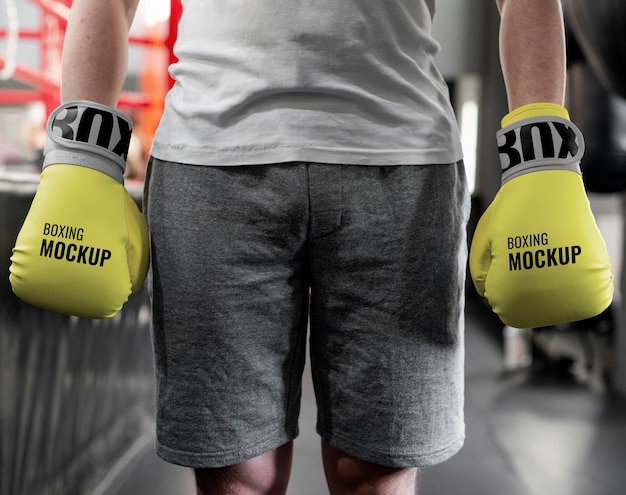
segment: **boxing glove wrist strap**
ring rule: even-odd
[[[497,134],[497,142],[502,170],[502,184],[523,174],[543,170],[568,170],[581,174],[580,161],[584,153],[584,139],[580,130],[567,118],[567,112],[561,105],[547,104],[530,104],[516,110],[503,119],[503,124],[507,124]]]
[[[44,167],[56,164],[68,164],[81,166],[97,170],[122,183],[131,136],[132,122],[127,116],[109,107],[93,102],[80,100],[64,103],[53,111],[48,120],[46,128],[48,138],[44,150]]]

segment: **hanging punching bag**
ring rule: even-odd
[[[567,41],[568,71],[567,104],[571,118],[581,130],[585,138],[586,151],[581,163],[585,185],[589,191],[609,193],[626,190],[626,0],[564,0]]]
[[[601,82],[588,62],[582,60],[568,66],[568,79],[567,104],[571,119],[579,127],[585,138],[585,151],[581,164],[585,186],[590,192],[609,193],[626,190],[626,100],[607,90]]]
[[[576,39],[587,61],[595,72],[598,78],[606,88],[626,99],[626,0],[563,0],[566,23]]]

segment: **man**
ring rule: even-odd
[[[445,461],[459,450],[463,444],[462,306],[466,255],[464,233],[469,204],[455,123],[446,88],[433,62],[439,47],[429,34],[435,0],[257,1],[186,0],[176,50],[180,61],[170,70],[177,83],[168,96],[146,183],[146,214],[151,233],[153,324],[158,386],[157,451],[166,460],[194,468],[199,494],[285,494],[297,421],[307,317],[310,311],[312,368],[319,410],[318,422],[326,478],[331,494],[415,494],[418,468]],[[500,51],[510,110],[536,101],[563,105],[565,77],[564,32],[559,0],[498,0],[501,19]],[[62,101],[86,100],[114,107],[126,74],[127,34],[139,0],[74,0],[64,46]]]

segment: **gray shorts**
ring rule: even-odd
[[[448,165],[376,167],[300,163],[231,167],[192,166],[152,160],[146,181],[145,210],[151,233],[152,261],[150,281],[157,390],[157,452],[165,461],[196,468],[237,464],[296,438],[309,315],[312,375],[318,408],[317,432],[330,444],[354,456],[378,464],[399,467],[432,465],[446,460],[461,448],[464,438],[463,399],[463,309],[466,262],[466,223],[469,211],[469,197],[462,163]]]

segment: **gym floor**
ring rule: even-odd
[[[626,491],[626,399],[584,383],[569,373],[535,366],[516,372],[504,372],[501,333],[501,327],[478,303],[469,301],[466,328],[466,406],[467,440],[461,452],[444,464],[426,469],[421,474],[418,495],[620,495]],[[191,470],[170,465],[158,459],[149,444],[132,468],[110,486],[107,495],[194,495]],[[295,455],[289,495],[318,495],[327,493],[319,452],[319,440],[314,430],[315,405],[310,382],[305,382],[301,420],[301,434],[295,444]]]

